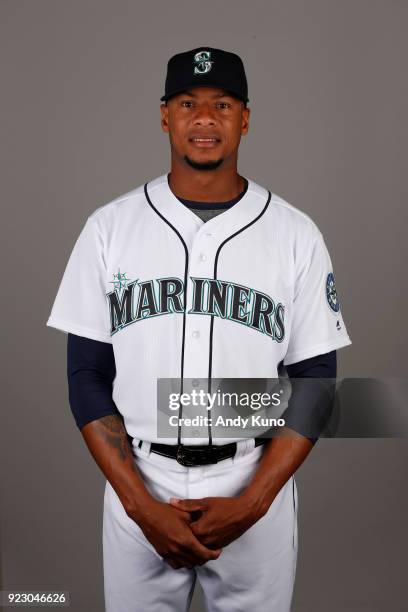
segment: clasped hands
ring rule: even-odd
[[[168,504],[154,499],[143,514],[143,518],[138,523],[146,537],[166,562],[175,569],[185,567],[190,569],[197,565],[201,565],[220,556],[222,549],[249,529],[263,515],[260,511],[254,509],[253,501],[244,495],[236,497],[209,497],[198,499],[181,499],[171,498]]]

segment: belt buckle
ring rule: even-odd
[[[191,467],[218,463],[215,451],[216,447],[213,445],[208,445],[204,447],[192,448],[188,448],[183,445],[178,445],[176,455],[176,459],[178,463],[186,467]],[[199,463],[193,459],[200,459]]]

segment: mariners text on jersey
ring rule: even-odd
[[[284,305],[280,303],[275,304],[271,297],[259,291],[233,283],[229,283],[218,279],[190,278],[193,285],[192,302],[187,314],[204,314],[216,316],[243,324],[266,334],[276,341],[281,342],[284,337]],[[111,335],[131,324],[149,317],[172,313],[184,313],[184,284],[181,279],[174,277],[139,282],[124,280],[120,269],[114,277],[121,280],[122,286],[107,294],[110,306]]]

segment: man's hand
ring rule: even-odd
[[[199,499],[187,499],[179,500],[171,498],[170,503],[176,508],[192,514],[190,526],[194,534],[202,544],[210,548],[218,549],[226,546],[245,532],[266,513],[281,489],[303,461],[313,447],[312,442],[307,438],[288,428],[283,428],[279,437],[273,438],[265,445],[264,452],[250,483],[237,497],[210,497]]]
[[[128,516],[138,524],[145,536],[162,558],[174,569],[178,569],[182,567],[191,568],[198,565],[203,565],[208,561],[219,557],[222,551],[219,547],[212,547],[211,550],[198,540],[192,531],[191,526],[192,519],[189,513],[176,508],[169,504],[161,502],[152,498],[144,509],[142,513],[138,512],[127,511]]]
[[[226,546],[245,532],[263,515],[259,512],[253,510],[246,497],[209,497],[198,499],[181,499],[171,498],[170,503],[175,508],[182,510],[186,513],[191,513],[190,526],[193,533],[203,545],[211,549],[218,549]]]

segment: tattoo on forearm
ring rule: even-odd
[[[128,458],[133,458],[133,456],[129,443],[126,430],[121,417],[114,415],[108,415],[97,420],[98,427],[97,431],[105,440],[109,445],[118,450],[120,458],[124,461]]]

